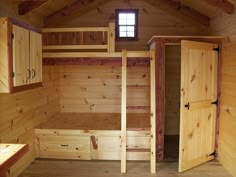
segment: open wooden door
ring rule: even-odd
[[[180,136],[179,159],[179,172],[185,171],[193,167],[197,166],[214,158],[215,144],[216,115],[217,107],[217,86],[218,54],[217,49],[219,45],[215,44],[189,41],[181,41],[181,97],[180,120]]]

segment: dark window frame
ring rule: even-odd
[[[115,29],[116,33],[116,40],[119,41],[137,41],[138,39],[138,20],[139,22],[138,17],[139,9],[117,9],[115,10],[116,20],[116,31]],[[119,13],[134,13],[135,15],[135,23],[134,27],[135,29],[134,33],[134,37],[120,37],[119,34]]]

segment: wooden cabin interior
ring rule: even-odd
[[[146,176],[169,177],[173,176],[236,177],[236,90],[236,14],[235,10],[236,0],[75,0],[0,0],[0,177],[46,177],[91,176],[95,177],[122,176],[126,173],[130,176]]]

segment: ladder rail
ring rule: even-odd
[[[126,120],[127,112],[127,50],[122,50],[122,68],[121,85],[121,106],[121,173],[126,173],[126,159],[127,154],[126,150],[127,142],[127,118]]]

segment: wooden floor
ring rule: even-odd
[[[157,168],[157,174],[153,175],[149,173],[149,162],[128,162],[127,167],[128,170],[126,175],[120,173],[120,161],[81,161],[49,160],[35,160],[19,177],[120,177],[124,176],[131,177],[147,177],[151,176],[160,177],[232,177],[219,163],[215,161],[207,163],[181,174],[177,173],[177,168],[178,164],[176,162],[168,163],[158,163]]]

